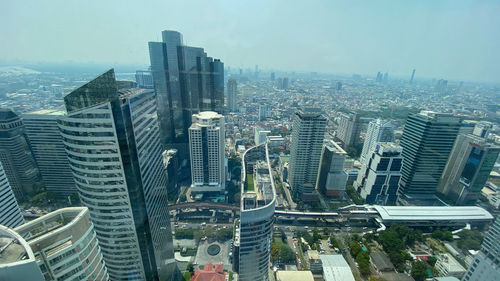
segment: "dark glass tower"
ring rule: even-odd
[[[450,114],[438,113],[427,111],[411,115],[407,119],[401,140],[403,163],[401,171],[401,178],[398,191],[399,199],[399,203],[405,205],[429,205],[434,203],[436,190],[439,184],[440,178],[452,149],[460,127],[460,118]]]
[[[187,165],[189,159],[188,130],[191,124],[191,116],[202,111],[213,111],[222,114],[224,105],[224,64],[219,60],[208,57],[202,48],[192,47],[183,45],[181,33],[175,31],[164,30],[162,34],[162,42],[149,42],[150,59],[154,85],[157,95],[161,142],[169,149],[173,148],[178,150],[181,165]]]

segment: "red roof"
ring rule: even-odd
[[[194,274],[191,277],[191,281],[225,281],[225,275],[223,272],[223,264],[216,264],[214,270],[213,264],[209,262],[209,263],[205,264],[204,269],[202,270],[196,270]]]

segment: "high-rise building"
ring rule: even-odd
[[[64,111],[52,110],[41,110],[22,115],[25,126],[25,131],[34,157],[37,163],[42,179],[45,185],[46,190],[54,194],[59,197],[66,197],[77,192],[75,184],[60,132],[58,125],[58,121],[65,113]]]
[[[142,88],[151,89],[154,87],[153,83],[153,79],[152,74],[150,70],[146,71],[137,70],[135,75],[137,86],[138,88]]]
[[[59,280],[63,281],[78,280],[100,280],[104,281],[109,280],[109,278],[93,225],[90,221],[90,214],[88,208],[84,207],[73,207],[60,209],[17,227],[14,229],[20,236],[24,237],[34,253],[37,262],[46,280]]]
[[[363,147],[360,158],[360,162],[364,164],[366,157],[369,156],[375,147],[376,143],[381,142],[394,142],[394,134],[393,127],[390,121],[380,120],[382,119],[377,119],[371,121],[368,126],[364,143],[363,142]]]
[[[327,119],[323,116],[322,111],[318,108],[306,108],[296,111],[293,122],[290,165],[289,174],[289,181],[295,198],[302,198],[305,193],[312,193],[315,189],[321,155],[324,136],[326,128]]]
[[[367,204],[388,205],[396,205],[397,197],[398,184],[401,177],[402,158],[401,153],[403,149],[399,146],[388,142],[386,143],[377,143],[376,146],[367,157],[359,173],[356,181],[354,185],[357,189],[363,199],[365,199]]]
[[[275,74],[273,71],[270,75],[270,80],[273,81],[275,80]]]
[[[470,134],[465,135],[458,135],[445,168],[441,177],[438,192],[444,195],[448,201],[455,205],[474,205],[480,196],[481,190],[485,184],[494,166],[500,151],[500,147],[493,144],[489,143],[483,138]]]
[[[224,64],[219,60],[208,57],[202,48],[191,47],[183,45],[181,33],[175,31],[165,30],[162,34],[162,42],[149,42],[149,49],[152,75],[158,103],[158,115],[160,127],[161,140],[167,149],[174,148],[178,150],[182,167],[187,167],[189,159],[188,130],[191,125],[191,116],[202,111],[213,111],[222,114],[224,107]]]
[[[358,145],[360,141],[360,135],[363,125],[363,121],[359,114],[353,113],[339,113],[339,125],[337,131],[337,138],[342,141],[344,149],[345,148],[352,146]]]
[[[231,112],[237,112],[237,102],[236,104],[237,96],[237,81],[234,79],[229,79],[227,83],[228,104],[228,110]]]
[[[0,161],[2,162],[4,170],[17,200],[21,200],[29,193],[33,191],[34,186],[41,183],[41,177],[27,140],[25,133],[24,123],[20,117],[10,109],[0,109]]]
[[[224,116],[212,111],[205,111],[198,114],[193,114],[192,119],[192,124],[189,130],[189,135],[191,162],[191,167],[192,185],[191,192],[222,192],[225,188],[225,127]]]
[[[415,72],[416,71],[414,68],[411,75],[410,84],[412,84],[414,80]]]
[[[473,130],[473,134],[480,137],[484,138],[488,138],[490,131],[493,127],[493,124],[489,122],[485,121],[481,121],[481,122],[476,123],[474,128]]]
[[[403,165],[401,171],[401,178],[398,191],[398,199],[400,204],[410,204],[425,205],[434,203],[436,190],[441,176],[460,128],[460,118],[446,113],[438,113],[430,111],[421,111],[420,113],[412,114],[407,118],[400,144],[403,148],[402,154],[403,158]]]
[[[462,121],[458,134],[473,134],[475,126],[476,126],[477,122],[478,121],[472,120],[462,120]]]
[[[242,195],[239,227],[236,231],[237,242],[235,242],[237,257],[235,267],[239,275],[239,280],[246,281],[265,281],[269,280],[269,268],[271,247],[276,195],[272,171],[269,159],[269,153],[266,143],[250,148],[243,154],[242,161]]]
[[[10,228],[16,227],[24,223],[24,219],[18,204],[8,180],[2,166],[0,161],[0,224]]]
[[[341,198],[343,198],[348,176],[344,169],[344,164],[346,156],[346,152],[336,143],[334,141],[330,141],[323,146],[318,175],[316,189],[327,196],[331,196]]]
[[[32,281],[45,281],[44,275],[43,276],[35,258],[35,256],[28,243],[17,233],[13,230],[0,224],[0,280],[5,281],[17,281],[21,280]]]
[[[499,215],[491,226],[483,241],[481,250],[474,258],[466,273],[462,279],[462,281],[497,281],[500,275],[500,243],[497,242],[500,240],[500,217]]]
[[[62,137],[82,204],[89,208],[91,220],[94,224],[98,240],[111,280],[171,280],[173,274],[177,273],[175,264],[168,207],[167,184],[162,165],[162,146],[160,142],[156,111],[156,100],[154,91],[145,89],[118,89],[113,68],[84,85],[76,89],[64,97],[67,115],[61,119],[60,127]]]
[[[265,104],[261,104],[260,106],[259,104],[258,112],[259,120],[262,121],[263,121],[272,116],[271,113],[271,109],[270,105]]]
[[[179,167],[177,150],[173,149],[166,150],[162,153],[163,159],[163,165],[167,179],[167,187],[169,198],[176,198],[179,194],[179,180],[178,182]]]
[[[271,134],[271,131],[263,129],[264,128],[258,127],[254,127],[254,141],[256,146],[266,142],[267,138],[267,136]]]

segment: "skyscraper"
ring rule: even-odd
[[[153,84],[153,79],[152,74],[150,70],[146,71],[142,71],[138,70],[140,71],[136,71],[135,77],[136,79],[137,87],[140,88],[144,88],[151,89],[154,87]]]
[[[399,199],[400,204],[410,204],[425,205],[434,203],[436,190],[441,176],[460,128],[460,118],[447,113],[438,113],[430,111],[422,111],[419,113],[410,115],[407,119],[401,140],[403,163],[398,192]]]
[[[191,124],[191,116],[202,111],[214,111],[222,114],[224,105],[224,67],[221,61],[207,56],[202,48],[191,47],[183,45],[182,36],[179,32],[166,30],[162,34],[163,42],[149,42],[150,59],[154,85],[158,102],[158,115],[160,127],[161,140],[168,150],[172,148],[178,149],[181,165],[186,167],[189,160],[188,137],[188,129]]]
[[[96,233],[93,225],[90,221],[89,209],[85,207],[73,207],[60,209],[17,227],[14,230],[23,237],[32,249],[39,267],[46,280],[59,280],[63,281],[78,280],[89,280],[104,281],[109,280],[107,269],[104,263],[102,253],[97,241]]]
[[[225,127],[224,116],[212,111],[205,111],[198,114],[193,114],[192,119],[192,124],[189,130],[189,135],[191,162],[191,167],[192,185],[191,192],[220,192],[224,190],[225,186]]]
[[[289,181],[295,198],[302,198],[305,193],[313,193],[316,183],[323,142],[327,121],[319,108],[303,108],[295,113],[292,132],[291,154],[289,174]]]
[[[0,224],[10,228],[16,227],[24,223],[24,219],[18,204],[8,180],[2,166],[0,161]]]
[[[260,104],[258,110],[259,121],[263,121],[270,117],[271,117],[271,109],[270,105],[266,104]]]
[[[487,180],[500,152],[500,147],[493,144],[489,143],[483,138],[470,134],[465,135],[458,135],[445,168],[441,177],[438,192],[444,195],[452,204],[459,205],[474,205],[479,198],[482,189]]]
[[[316,189],[327,196],[333,196],[339,198],[343,198],[348,176],[344,169],[344,164],[346,156],[346,152],[336,143],[331,141],[327,144],[323,145],[323,147],[317,181]]]
[[[377,119],[371,121],[368,126],[364,143],[363,142],[363,147],[360,158],[360,162],[363,164],[373,149],[374,149],[377,142],[394,142],[394,133],[392,125],[390,121],[380,120],[382,119]]]
[[[410,84],[412,84],[414,80],[415,72],[416,71],[414,68],[411,75]]]
[[[496,220],[491,226],[485,237],[480,251],[474,258],[466,273],[462,279],[462,281],[496,281],[500,275],[500,243],[497,242],[500,240],[500,216],[497,216]]]
[[[25,128],[22,119],[10,109],[0,109],[0,161],[2,162],[4,170],[17,200],[23,199],[25,195],[33,191],[34,186],[41,183],[40,174],[25,135]]]
[[[160,142],[156,111],[156,100],[154,91],[145,89],[118,89],[113,68],[98,77],[68,94],[64,98],[68,115],[62,118],[60,125],[61,133],[81,201],[88,208],[111,280],[170,280],[176,271],[170,225],[165,174],[162,167],[162,146]]]
[[[237,98],[237,83],[235,79],[229,79],[227,83],[228,103],[228,108],[229,112],[236,112],[237,110],[236,100]]]
[[[337,138],[343,142],[343,147],[344,149],[348,147],[358,145],[360,140],[360,134],[363,126],[363,122],[359,114],[351,112],[352,113],[339,113],[339,125],[337,129]]]
[[[269,268],[271,247],[276,195],[272,171],[269,159],[269,155],[267,144],[262,144],[246,150],[242,158],[242,194],[239,227],[236,231],[236,238],[235,245],[237,248],[236,252],[238,256],[235,268],[238,272],[240,281],[265,281],[269,280]]]
[[[357,189],[363,199],[365,199],[367,204],[388,205],[396,205],[397,197],[398,184],[401,177],[402,156],[401,155],[402,149],[400,146],[387,142],[385,143],[377,143],[375,147],[368,155],[358,175],[357,180],[354,185]]]
[[[41,110],[22,115],[25,126],[25,132],[30,144],[33,155],[38,165],[39,170],[47,191],[51,192],[59,197],[66,197],[77,192],[75,184],[58,125],[58,121],[65,113],[64,111],[50,110]]]

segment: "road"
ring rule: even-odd
[[[287,200],[291,210],[295,210],[297,206],[297,205],[292,199],[292,197],[290,193],[290,189],[287,187],[290,186],[286,183],[283,183],[284,186],[283,189],[285,191],[286,197]]]

